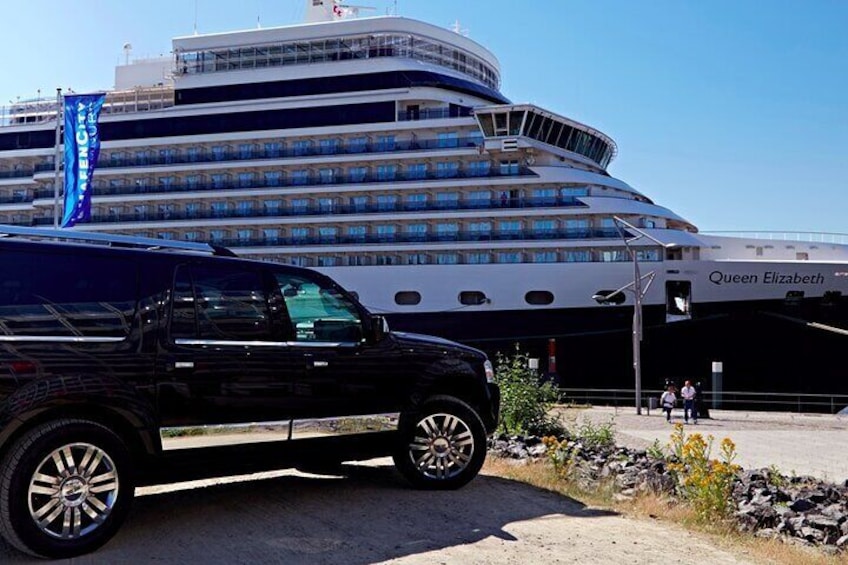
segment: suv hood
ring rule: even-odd
[[[472,356],[480,359],[481,361],[487,358],[486,354],[475,348],[442,338],[430,335],[392,331],[391,334],[397,342],[403,345],[416,346],[426,346],[451,349],[465,356]]]

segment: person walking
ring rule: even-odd
[[[697,424],[698,413],[695,402],[696,400],[696,389],[692,386],[691,381],[686,380],[683,387],[680,392],[684,403],[684,422],[688,423],[691,414],[694,424]]]
[[[662,395],[660,398],[660,404],[662,408],[666,414],[666,418],[667,422],[671,422],[671,416],[672,410],[676,403],[676,396],[674,392],[674,388],[675,388],[673,384],[669,384],[666,391]]]

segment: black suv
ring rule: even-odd
[[[18,549],[43,557],[68,557],[93,550],[109,540],[128,512],[135,486],[163,479],[162,470],[175,460],[207,468],[210,454],[223,449],[240,449],[226,458],[248,463],[259,445],[300,467],[391,454],[399,471],[415,486],[423,488],[458,488],[474,478],[484,462],[487,436],[496,426],[500,399],[489,360],[477,350],[438,338],[389,332],[382,317],[371,315],[354,297],[324,275],[310,270],[237,258],[231,251],[209,245],[69,231],[0,226],[0,533]]]

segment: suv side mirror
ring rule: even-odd
[[[386,319],[382,316],[376,315],[372,315],[370,318],[369,336],[372,343],[378,343],[383,340],[390,330]]]

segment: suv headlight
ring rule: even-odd
[[[495,374],[491,361],[487,359],[484,363],[484,368],[486,379],[488,383],[493,383]]]

